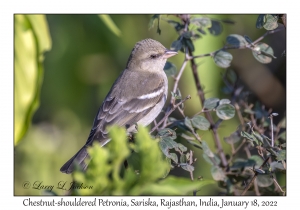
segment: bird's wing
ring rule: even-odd
[[[94,140],[98,140],[101,144],[107,140],[107,132],[106,127],[110,125],[114,125],[130,127],[132,125],[136,123],[150,112],[155,105],[161,101],[165,94],[165,79],[160,75],[151,73],[140,75],[135,72],[126,71],[120,76],[113,86],[99,109],[86,144],[90,144]]]

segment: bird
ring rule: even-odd
[[[84,160],[89,157],[87,150],[94,142],[99,142],[101,146],[105,145],[111,140],[108,136],[107,126],[115,125],[126,128],[128,134],[136,132],[136,126],[140,125],[145,126],[151,124],[161,111],[167,99],[168,87],[168,79],[163,69],[166,63],[167,59],[177,54],[177,52],[166,48],[158,41],[149,38],[137,42],[132,50],[127,62],[126,67],[121,73],[112,86],[99,109],[94,119],[92,128],[85,144],[76,154],[61,167],[60,172],[68,174],[73,173],[76,163],[82,170],[86,170],[88,164]]]

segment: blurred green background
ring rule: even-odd
[[[14,195],[41,195],[42,190],[32,189],[24,189],[23,183],[27,181],[33,184],[36,180],[44,185],[54,185],[54,191],[59,195],[63,195],[67,192],[55,188],[60,181],[69,182],[73,179],[70,175],[62,174],[59,170],[62,165],[82,147],[88,136],[93,120],[98,109],[114,81],[125,67],[128,58],[133,47],[136,42],[146,38],[150,38],[160,41],[165,47],[169,48],[171,44],[178,36],[172,26],[165,21],[160,20],[161,36],[156,31],[157,21],[152,29],[148,30],[148,24],[152,15],[109,15],[121,32],[120,36],[115,35],[97,15],[46,15],[46,17],[52,42],[51,50],[44,54],[44,72],[40,96],[40,104],[33,116],[32,123],[27,132],[20,142],[14,149]],[[230,50],[233,56],[232,68],[236,71],[248,90],[254,93],[255,100],[260,100],[268,107],[281,114],[285,114],[286,104],[286,98],[285,59],[281,55],[286,46],[285,31],[267,37],[263,41],[272,46],[277,58],[267,65],[263,65],[256,61],[249,50]],[[207,53],[217,50],[223,46],[228,35],[233,34],[248,35],[253,41],[266,32],[264,29],[256,29],[255,24],[258,15],[206,15],[209,17],[219,19],[231,19],[235,24],[223,24],[223,33],[218,36],[207,35],[195,41],[195,55]],[[222,94],[221,89],[223,84],[221,74],[225,71],[215,65],[212,58],[207,57],[197,60],[200,65],[198,69],[199,75],[206,92],[206,98],[215,97],[231,99],[228,95]],[[185,110],[187,116],[191,116],[201,109],[190,67],[188,64],[179,85],[183,97],[190,94],[193,98],[185,103]],[[211,180],[210,165],[203,160],[201,150],[193,149],[197,154],[196,170],[194,176],[201,176]],[[236,118],[223,123],[219,131],[225,151],[229,151],[231,147],[224,142],[223,138],[230,135],[240,123]],[[200,137],[208,142],[210,147],[215,150],[211,132],[199,132]],[[181,52],[176,56],[170,59],[179,69],[185,56]],[[218,187],[207,186],[198,195],[213,195]],[[170,172],[179,176],[189,177],[189,173],[182,170],[175,170]],[[169,77],[169,88],[173,87],[173,79]],[[172,15],[163,17],[177,20]],[[183,145],[189,146],[182,140]]]

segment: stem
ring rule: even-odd
[[[271,126],[271,146],[274,147],[274,135],[273,120],[273,115],[271,114],[269,118],[270,118]]]
[[[156,126],[154,126],[150,132],[150,134],[160,126],[158,125],[161,125],[165,120],[166,119],[167,119],[170,114],[174,111],[175,111],[177,107],[178,107],[187,100],[192,98],[191,97],[189,94],[187,97],[178,103],[174,106],[173,105],[172,109],[167,112],[161,121],[156,124]]]
[[[213,133],[214,141],[218,151],[217,151],[221,159],[222,165],[225,167],[229,166],[223,150],[218,133],[217,132],[217,126],[215,126],[215,124],[211,115],[210,112],[205,112],[205,115],[207,119],[210,123]],[[197,66],[194,59],[193,53],[189,50],[189,52],[191,64],[193,75],[195,82],[197,90],[200,100],[201,105],[203,106],[205,100],[204,93],[203,89],[202,89],[198,73],[197,68]]]
[[[189,60],[191,60],[195,58],[198,58],[210,56],[214,56],[214,54],[221,50],[236,49],[248,49],[252,50],[253,46],[270,34],[272,34],[280,31],[286,28],[282,27],[281,27],[271,31],[268,31],[263,35],[257,39],[253,42],[245,45],[239,46],[225,46],[220,49],[217,50],[213,52],[200,55],[192,56],[188,57]]]
[[[190,152],[189,164],[192,165],[193,161],[193,152],[191,149]],[[194,180],[193,176],[193,172],[191,170],[190,172],[191,180],[193,181]]]

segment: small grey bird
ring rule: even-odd
[[[75,162],[84,170],[86,169],[87,165],[84,160],[88,157],[87,148],[92,145],[94,141],[98,141],[102,147],[103,146],[110,141],[106,127],[110,125],[116,125],[126,127],[128,133],[135,132],[136,128],[136,124],[146,126],[150,124],[158,115],[161,111],[167,98],[168,84],[167,76],[163,70],[165,63],[168,58],[177,54],[177,52],[166,49],[160,42],[150,39],[146,39],[136,43],[129,58],[125,69],[114,83],[98,111],[88,138],[84,146],[68,161],[61,167],[60,171],[69,174],[74,170]]]

